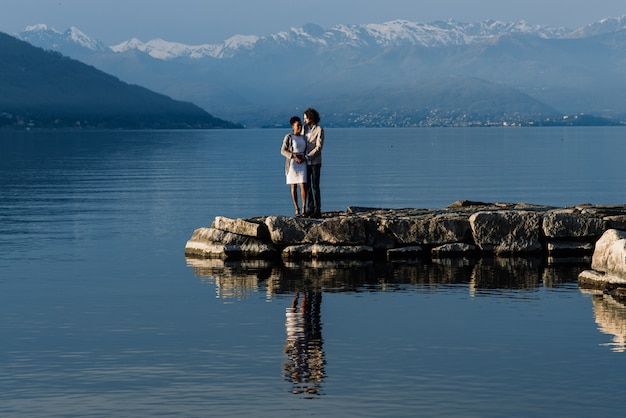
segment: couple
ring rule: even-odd
[[[319,125],[320,119],[319,114],[315,109],[309,108],[304,112],[304,126],[298,116],[293,116],[290,121],[293,132],[284,137],[281,154],[286,157],[286,183],[291,185],[291,193],[296,217],[302,217],[321,218],[321,197],[320,192],[321,156],[324,140],[324,129]],[[301,211],[298,202],[297,186],[299,184],[302,202],[302,209]]]

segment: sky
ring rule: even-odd
[[[157,38],[194,45],[220,43],[234,35],[256,35],[261,36],[288,30],[292,27],[301,27],[307,23],[317,24],[327,29],[339,24],[381,23],[398,19],[424,23],[440,20],[453,19],[459,22],[471,22],[492,19],[510,22],[524,20],[530,24],[546,25],[576,29],[608,17],[626,16],[626,0],[620,0],[428,0],[290,0],[55,0],[0,0],[0,31],[11,34],[22,30],[30,25],[43,23],[62,31],[74,26],[89,36],[111,46],[136,37],[143,41]]]

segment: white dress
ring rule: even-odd
[[[306,162],[301,163],[297,163],[295,158],[289,160],[289,165],[286,177],[286,184],[298,184],[307,182],[307,166]],[[302,136],[291,134],[291,152],[298,154],[304,154],[306,150],[306,138]]]

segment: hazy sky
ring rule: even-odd
[[[159,37],[166,40],[190,44],[219,43],[235,34],[265,35],[287,30],[291,27],[300,27],[306,23],[315,23],[328,29],[336,24],[379,23],[399,19],[427,23],[437,20],[452,19],[462,22],[495,19],[509,22],[523,20],[531,24],[562,26],[575,29],[607,17],[626,16],[626,0],[620,0],[413,0],[309,0],[305,1],[291,0],[40,0],[0,0],[0,31],[11,34],[33,24],[44,23],[63,31],[73,26],[108,45],[113,45],[134,37],[144,41]]]

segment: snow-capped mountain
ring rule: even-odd
[[[536,26],[530,25],[523,21],[512,23],[491,20],[482,22],[466,23],[461,23],[451,20],[428,23],[418,23],[405,20],[396,20],[379,24],[347,25],[338,25],[328,30],[323,30],[320,26],[306,25],[301,29],[293,28],[288,32],[282,32],[268,37],[276,41],[287,40],[298,42],[325,45],[330,47],[335,46],[369,47],[376,46],[386,47],[408,45],[428,47],[437,47],[459,45],[466,45],[479,42],[492,37],[504,34],[519,33],[530,33],[543,38],[561,37],[570,31],[566,29]]]
[[[461,23],[451,20],[428,23],[420,23],[403,20],[397,20],[378,24],[338,25],[328,30],[314,24],[308,24],[300,28],[294,28],[263,37],[240,35],[236,35],[219,44],[188,45],[161,39],[155,39],[143,42],[136,38],[108,47],[113,51],[118,53],[133,50],[141,51],[157,59],[166,60],[185,57],[194,59],[207,57],[216,58],[231,58],[237,54],[246,53],[258,47],[269,48],[293,46],[321,49],[333,49],[346,47],[359,48],[407,46],[437,47],[478,43],[487,39],[507,34],[527,34],[547,39],[565,37],[572,33],[571,29],[531,25],[523,21],[511,23],[491,20],[481,22]],[[16,34],[17,37],[44,48],[61,50],[71,42],[93,51],[101,51],[104,47],[102,43],[90,38],[74,27],[63,33],[46,25],[31,26]]]
[[[572,32],[568,37],[575,38],[581,38],[606,34],[624,29],[626,29],[626,15],[618,18],[607,18],[591,24]]]
[[[146,53],[154,58],[165,60],[185,57],[194,59],[207,57],[222,58],[229,54],[229,51],[236,51],[251,48],[259,38],[255,36],[248,36],[238,35],[228,39],[222,44],[187,45],[180,43],[167,41],[160,39],[154,39],[144,43],[136,38],[124,42],[110,47],[112,51],[120,53],[132,50],[137,50]]]
[[[102,52],[108,50],[108,47],[101,42],[91,38],[75,27],[68,28],[64,33],[52,27],[44,24],[37,24],[29,26],[19,33],[15,34],[18,39],[24,40],[36,46],[51,50],[63,51],[66,48],[74,48],[79,47],[94,51]]]
[[[556,28],[520,22],[487,21],[464,23],[451,20],[423,23],[398,20],[382,23],[338,25],[328,29],[310,24],[265,36],[235,35],[219,44],[190,45],[161,39],[145,41],[134,39],[108,47],[73,28],[61,32],[44,25],[31,26],[15,36],[38,46],[56,51],[94,66],[127,82],[138,84],[180,100],[190,101],[222,117],[253,126],[269,123],[305,103],[317,103],[344,123],[346,112],[359,116],[359,120],[382,120],[384,111],[386,123],[403,125],[417,113],[424,115],[462,115],[469,113],[487,115],[490,120],[501,118],[503,113],[521,116],[549,108],[569,114],[580,112],[626,118],[626,97],[621,93],[626,87],[626,16],[617,18],[607,18],[578,29]],[[491,91],[502,100],[492,100],[480,95],[485,91]],[[294,64],[310,56],[305,67]]]

